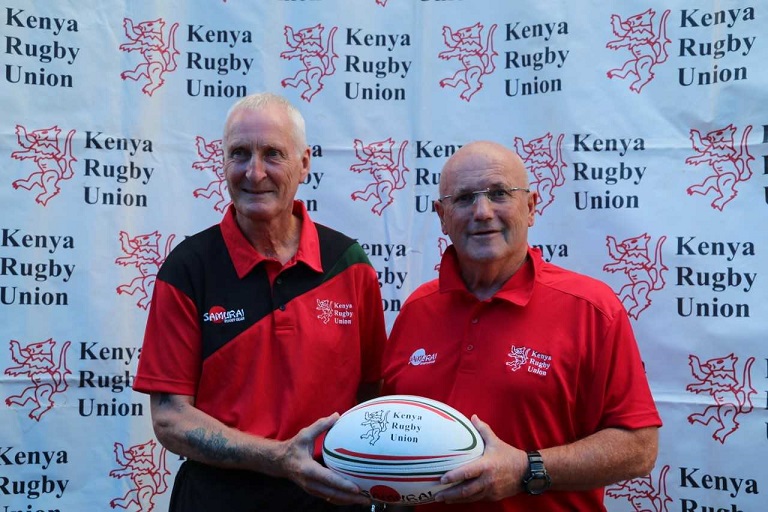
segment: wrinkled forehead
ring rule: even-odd
[[[273,143],[278,140],[292,144],[296,142],[291,129],[290,119],[284,109],[274,108],[270,105],[259,109],[242,109],[234,111],[230,116],[225,127],[223,139],[224,144],[228,146],[232,143],[242,144],[244,142],[260,143],[269,142]]]
[[[527,182],[523,165],[517,156],[511,152],[502,152],[492,148],[485,151],[475,150],[464,153],[456,153],[446,164],[443,170],[440,181],[440,188],[441,192],[449,193],[458,190],[477,190],[495,185],[508,186],[526,186]]]

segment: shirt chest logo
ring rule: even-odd
[[[512,345],[507,355],[508,359],[505,364],[509,368],[511,372],[516,372],[522,370],[542,376],[547,376],[552,364],[552,356],[531,349],[527,347],[519,347]]]
[[[353,303],[338,302],[330,299],[317,299],[316,309],[319,313],[316,317],[324,324],[333,323],[339,325],[352,325],[354,316]]]
[[[436,363],[437,353],[426,354],[425,349],[421,348],[415,351],[409,358],[409,364],[413,366],[420,366],[432,364]]]
[[[212,306],[209,311],[203,314],[203,321],[217,324],[237,322],[245,321],[245,314],[244,309],[232,309],[228,310],[221,306]]]

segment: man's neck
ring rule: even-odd
[[[275,219],[267,223],[251,223],[247,221],[243,222],[238,217],[238,225],[252,246],[264,257],[274,259],[284,264],[291,260],[297,252],[299,247],[302,224],[302,219],[292,213],[288,218]]]
[[[484,265],[480,263],[470,265],[464,265],[461,270],[462,278],[469,292],[476,296],[481,301],[491,299],[506,283],[523,265],[527,258],[527,252],[522,258],[508,264],[504,264],[500,266],[490,265]]]

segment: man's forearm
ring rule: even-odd
[[[629,430],[613,428],[605,429],[572,444],[540,450],[546,467],[552,479],[552,490],[585,490],[601,487],[625,480],[649,474],[654,467],[658,449],[658,430],[655,426],[636,430]]]
[[[153,424],[157,438],[166,448],[172,452],[203,463],[219,467],[257,471],[275,476],[282,476],[279,463],[282,456],[283,443],[251,435],[229,427],[196,408],[191,397],[158,393],[151,396],[151,403]]]

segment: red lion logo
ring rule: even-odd
[[[526,143],[520,137],[515,137],[515,148],[534,177],[529,187],[539,193],[539,201],[536,206],[536,212],[542,215],[544,211],[554,200],[554,191],[565,183],[564,170],[566,166],[562,156],[562,144],[565,134],[560,134],[557,140],[553,152],[552,143],[553,137],[550,132],[543,136],[532,140]]]
[[[635,512],[669,512],[667,504],[673,501],[667,492],[666,477],[671,466],[665,465],[659,473],[658,479],[658,483],[655,487],[650,475],[645,476],[628,480],[612,485],[606,487],[605,492],[607,496],[614,498],[625,498],[631,505]]]
[[[164,253],[161,257],[159,250],[160,233],[156,231],[131,238],[125,231],[120,231],[120,240],[122,251],[127,255],[116,258],[115,263],[122,266],[135,266],[139,271],[140,275],[136,277],[128,284],[119,285],[116,290],[118,294],[125,293],[129,295],[140,294],[136,305],[146,310],[150,303],[153,288],[158,270],[169,254],[175,235],[171,235],[167,238]]]
[[[658,25],[658,35],[654,34],[652,22],[656,12],[651,9],[622,20],[616,13],[611,16],[612,31],[619,39],[608,42],[605,47],[615,50],[626,47],[633,56],[620,68],[612,69],[607,72],[608,79],[619,78],[624,79],[631,75],[635,77],[629,89],[639,94],[644,86],[650,82],[655,76],[652,70],[657,65],[665,62],[668,58],[666,46],[672,41],[666,37],[666,25],[670,10],[665,10]]]
[[[14,405],[25,406],[30,400],[37,406],[29,412],[29,417],[37,421],[54,406],[53,398],[55,394],[64,392],[68,387],[66,376],[72,373],[67,367],[66,354],[71,343],[69,340],[63,344],[58,354],[58,362],[55,362],[54,349],[57,343],[50,338],[45,341],[32,343],[22,348],[17,340],[10,340],[11,359],[19,366],[8,367],[5,371],[5,375],[14,376],[27,375],[31,381],[31,385],[22,390],[21,394],[9,396],[5,401],[8,406]]]
[[[445,251],[449,247],[449,240],[443,237],[438,237],[437,243],[438,245],[439,256],[440,260],[438,262],[434,267],[435,272],[439,272],[441,264],[441,260],[443,256]]]
[[[689,423],[707,425],[714,420],[718,427],[711,436],[723,445],[727,437],[738,429],[739,424],[736,419],[740,413],[750,413],[754,408],[750,397],[758,392],[752,387],[750,369],[756,358],[750,357],[744,366],[741,383],[737,380],[736,365],[738,358],[732,353],[727,356],[708,360],[702,364],[697,356],[689,354],[689,363],[693,376],[697,382],[686,386],[686,390],[698,394],[705,393],[711,395],[716,404],[707,406],[703,412],[691,414],[688,418]]]
[[[71,179],[74,175],[72,165],[77,159],[72,156],[72,140],[76,130],[69,130],[61,150],[59,143],[61,131],[57,126],[27,132],[25,127],[16,124],[16,133],[18,143],[24,150],[11,152],[11,158],[18,160],[24,160],[31,159],[37,167],[37,171],[31,173],[27,178],[14,181],[12,185],[15,189],[22,188],[26,190],[30,190],[35,187],[40,187],[43,191],[35,197],[36,202],[45,206],[49,200],[60,193],[59,181]]]
[[[392,138],[388,139],[372,143],[365,146],[359,139],[354,139],[354,147],[357,158],[362,162],[351,165],[350,170],[359,173],[367,171],[373,176],[374,181],[363,190],[353,192],[351,196],[353,200],[368,200],[375,197],[378,201],[371,209],[374,214],[381,215],[384,209],[394,201],[392,194],[395,190],[403,189],[405,185],[404,174],[409,171],[404,162],[404,154],[408,141],[405,141],[400,145],[396,164],[393,158],[393,150],[394,142]]]
[[[333,316],[333,309],[328,298],[323,300],[317,299],[317,305],[316,309],[321,313],[316,316],[325,324],[326,324],[330,321]]]
[[[302,99],[311,102],[313,96],[324,88],[323,78],[332,75],[336,71],[334,61],[339,56],[334,52],[333,39],[338,27],[333,27],[329,33],[325,45],[322,44],[323,25],[319,24],[312,27],[308,27],[295,32],[291,26],[285,26],[284,33],[287,44],[291,49],[280,54],[281,58],[289,60],[298,58],[304,67],[291,78],[281,80],[281,86],[296,88],[301,84],[305,84],[306,88],[301,94]]]
[[[196,136],[196,145],[197,153],[200,159],[192,164],[193,169],[204,171],[211,171],[214,175],[214,179],[204,188],[199,188],[193,191],[194,197],[203,197],[209,199],[216,197],[218,200],[214,206],[215,210],[224,213],[231,202],[224,173],[224,160],[222,146],[222,138],[207,143],[203,137]]]
[[[157,496],[166,492],[168,486],[166,480],[170,472],[166,467],[166,449],[161,445],[156,463],[154,455],[156,445],[155,441],[151,440],[146,443],[132,446],[126,450],[122,444],[117,441],[114,445],[115,460],[121,468],[110,471],[109,476],[115,478],[129,478],[133,486],[122,498],[117,498],[110,501],[111,508],[119,507],[126,509],[133,503],[139,507],[137,512],[151,512],[154,508],[154,501]]]
[[[119,45],[119,49],[126,52],[139,51],[145,62],[138,65],[132,70],[122,72],[120,76],[124,80],[128,79],[136,81],[143,77],[149,81],[142,88],[142,92],[150,96],[165,82],[163,77],[165,73],[174,71],[177,66],[175,57],[181,53],[175,48],[175,33],[180,23],[174,23],[168,32],[167,43],[163,35],[163,30],[166,22],[161,18],[149,21],[144,21],[134,26],[132,19],[124,18],[123,23],[126,37],[132,42]]]
[[[630,282],[622,287],[617,294],[627,310],[630,317],[638,319],[640,314],[651,305],[650,291],[661,290],[664,286],[663,271],[668,270],[662,261],[661,248],[667,237],[663,235],[657,242],[653,261],[651,261],[648,246],[650,239],[649,235],[644,234],[637,237],[627,239],[618,244],[613,236],[606,236],[608,252],[614,262],[604,265],[603,270],[612,273],[621,271],[626,274]]]
[[[451,77],[442,79],[439,83],[442,88],[448,87],[455,88],[461,84],[465,86],[459,97],[469,102],[474,94],[483,88],[482,77],[495,71],[495,65],[492,59],[499,54],[493,49],[493,35],[497,27],[496,23],[490,27],[487,33],[485,46],[483,46],[481,36],[484,26],[478,22],[474,25],[453,31],[449,26],[443,26],[443,36],[445,45],[450,49],[439,53],[438,57],[443,60],[458,59],[463,67]]]
[[[364,417],[365,421],[360,424],[364,427],[369,427],[369,430],[360,436],[360,439],[370,439],[369,444],[374,445],[380,438],[381,434],[387,430],[388,424],[387,419],[390,411],[379,410],[374,412],[365,412]]]
[[[712,202],[711,207],[722,211],[725,205],[737,196],[737,192],[735,188],[739,182],[747,181],[752,175],[749,162],[755,159],[748,151],[747,140],[752,128],[751,124],[744,130],[738,152],[735,150],[734,136],[737,128],[730,124],[724,128],[710,131],[703,137],[697,129],[691,129],[690,137],[694,150],[699,154],[686,158],[685,162],[690,165],[696,165],[707,164],[715,173],[706,178],[701,184],[693,185],[686,190],[689,195],[697,194],[706,195],[713,190],[718,195]]]

